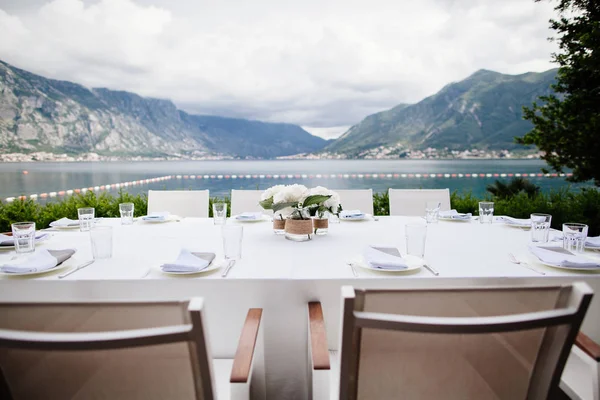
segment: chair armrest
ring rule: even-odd
[[[326,331],[321,303],[319,302],[308,302],[309,325],[310,347],[313,370],[330,370],[330,363]]]
[[[576,338],[575,342],[576,346],[580,348],[584,352],[596,361],[600,362],[600,345],[594,341],[586,335],[581,332],[579,332]]]
[[[241,333],[233,363],[230,379],[230,383],[247,383],[250,377],[251,368],[261,321],[262,313],[263,310],[259,308],[254,308],[249,310]]]

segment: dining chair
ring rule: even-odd
[[[350,190],[334,190],[339,194],[340,198],[340,202],[344,210],[350,210],[357,209],[365,213],[373,215],[374,210],[373,203],[373,193],[372,189],[354,189]]]
[[[440,210],[445,211],[450,209],[450,193],[448,188],[444,189],[390,189],[388,193],[389,195],[389,207],[390,215],[415,216],[425,216],[426,203],[429,201],[438,201],[442,204]]]
[[[577,337],[571,353],[568,359],[561,381],[560,388],[568,395],[570,399],[582,399],[600,400],[600,345],[584,334],[580,332]]]
[[[272,214],[272,210],[264,210],[259,204],[263,191],[259,190],[239,190],[231,189],[231,215],[238,215],[244,212],[261,212],[265,214]]]
[[[212,358],[206,335],[207,331],[202,298],[193,298],[187,301],[128,303],[81,302],[77,303],[0,303],[0,398],[10,400],[63,399],[235,399],[264,398],[264,369],[262,329],[261,325],[262,309],[250,309],[246,315],[234,359]]]
[[[309,302],[308,307],[308,343],[312,399],[387,399],[400,397],[410,399],[548,399],[560,392],[558,386],[569,354],[592,297],[592,292],[587,284],[578,282],[569,285],[536,287],[495,287],[399,290],[356,290],[349,286],[343,287],[340,338],[337,350],[328,350],[323,310],[320,302]]]
[[[208,218],[209,212],[209,190],[176,190],[170,191],[164,190],[148,190],[148,208],[147,213],[162,212],[166,211],[180,217],[191,217]]]

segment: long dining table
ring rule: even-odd
[[[309,395],[309,376],[307,358],[307,303],[316,299],[322,302],[326,324],[329,349],[338,349],[341,287],[345,285],[363,288],[423,288],[522,285],[550,285],[581,281],[586,282],[600,294],[600,273],[560,269],[542,264],[529,251],[531,232],[500,223],[482,224],[477,221],[442,221],[428,226],[424,261],[440,273],[437,276],[424,267],[402,272],[379,272],[355,266],[354,271],[348,264],[360,261],[363,248],[370,245],[394,246],[406,254],[405,224],[426,222],[421,218],[395,216],[331,223],[327,234],[302,242],[294,242],[274,233],[270,221],[240,222],[229,219],[227,224],[243,224],[242,257],[224,278],[221,268],[193,275],[177,276],[163,273],[159,265],[174,261],[182,249],[216,253],[216,262],[224,266],[221,228],[208,218],[185,218],[163,223],[150,223],[139,220],[132,225],[121,225],[119,219],[102,219],[98,224],[113,227],[113,254],[111,258],[100,260],[62,279],[58,275],[92,258],[90,234],[76,230],[49,230],[50,238],[38,244],[37,248],[78,250],[61,269],[43,274],[24,277],[1,275],[0,280],[0,302],[42,301],[121,300],[168,300],[201,297],[205,299],[209,341],[214,357],[232,357],[247,308],[263,307],[264,351],[268,399],[306,399]],[[600,343],[600,295],[595,296],[581,330]],[[12,252],[0,251],[0,265],[14,256]],[[538,272],[510,260],[509,252],[518,260],[528,263]],[[586,251],[584,256],[600,261],[600,252]],[[560,241],[550,241],[547,245],[560,247]],[[550,238],[560,236],[560,232],[551,232]]]

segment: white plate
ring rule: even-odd
[[[79,229],[80,226],[78,222],[77,224],[64,226],[50,226],[51,230],[55,229],[60,230],[64,230]]]
[[[372,215],[370,214],[364,214],[364,216],[357,218],[356,217],[352,218],[345,218],[339,217],[339,220],[342,221],[361,221],[370,220],[372,219]]]
[[[0,271],[0,275],[9,277],[24,276],[39,275],[49,273],[58,270],[62,269],[69,266],[69,262],[72,258],[69,258],[62,263],[52,268],[42,271],[29,272],[15,273],[7,273]]]
[[[133,220],[143,223],[156,224],[172,222],[179,222],[180,220],[181,219],[177,216],[171,215],[162,220],[155,220],[157,219],[151,220],[145,220],[144,221],[143,216]]]
[[[513,228],[517,228],[525,230],[530,230],[532,226],[528,225],[521,225],[508,222],[502,222],[504,225]]]
[[[14,250],[15,248],[14,243],[13,245],[5,246],[0,246],[0,251],[5,250]],[[35,243],[36,245],[46,240],[50,237],[50,234],[46,234],[43,238],[35,240]]]
[[[537,261],[542,264],[550,267],[557,268],[565,270],[580,271],[587,271],[591,272],[600,271],[600,267],[596,268],[582,268],[566,267],[556,264],[548,263],[538,259]]]
[[[188,272],[171,272],[163,271],[160,266],[155,267],[159,272],[168,275],[197,275],[202,274],[219,269],[225,265],[225,260],[221,259],[215,259],[210,263],[208,267],[200,271]]]
[[[271,221],[271,217],[267,215],[262,215],[261,218],[255,219],[238,219],[239,215],[235,215],[231,217],[230,216],[230,220],[241,223],[253,223],[260,222]]]
[[[422,267],[425,261],[418,257],[409,255],[406,255],[402,257],[406,262],[408,264],[406,269],[391,270],[387,269],[381,269],[372,267],[363,260],[353,261],[352,264],[354,266],[373,271],[388,273],[402,273],[418,269]]]
[[[461,222],[471,222],[473,218],[471,217],[468,219],[457,219],[449,217],[441,217],[441,216],[437,218],[441,221]]]

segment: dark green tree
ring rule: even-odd
[[[552,55],[553,61],[559,65],[557,81],[552,87],[557,94],[540,97],[541,103],[535,103],[530,107],[524,107],[524,118],[531,121],[534,125],[534,129],[516,141],[522,144],[534,144],[545,154],[541,157],[557,172],[562,172],[564,168],[571,168],[573,173],[572,181],[584,181],[592,179],[596,185],[600,185],[600,10],[600,0],[560,0],[555,9],[559,14],[559,19],[550,19],[550,26],[558,36],[549,40],[558,40],[560,50]]]
[[[509,199],[522,192],[526,193],[529,198],[533,198],[540,193],[540,187],[534,184],[530,181],[521,177],[514,178],[508,183],[498,180],[496,180],[494,184],[487,186],[486,190],[492,194],[495,197],[499,199]]]

